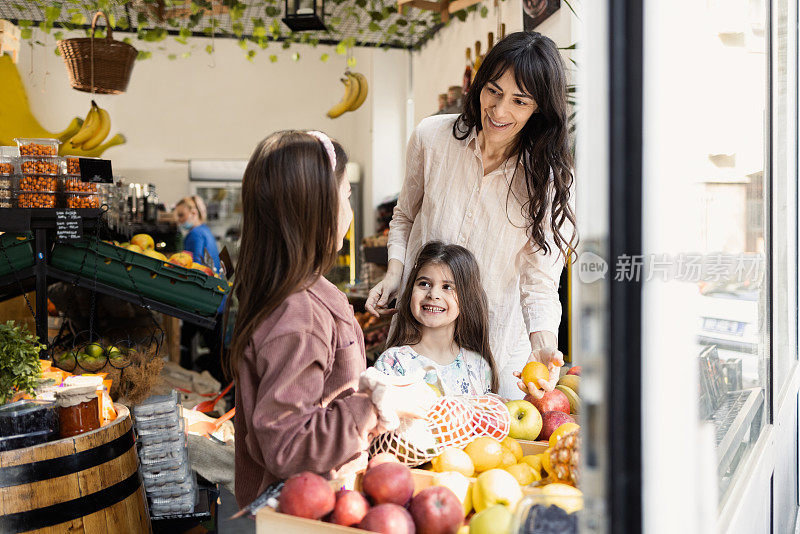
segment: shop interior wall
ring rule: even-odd
[[[354,55],[357,62],[355,69],[368,77],[371,91],[362,108],[333,120],[326,117],[327,110],[340,100],[344,88],[339,80],[345,68],[345,57],[337,55],[332,47],[297,45],[286,51],[277,44],[257,53],[252,63],[233,39],[216,39],[213,57],[204,51],[210,39],[190,39],[188,47],[175,42],[171,37],[159,44],[167,50],[154,50],[152,57],[136,63],[127,93],[114,96],[95,95],[96,102],[109,111],[112,121],[111,135],[119,131],[127,137],[127,144],[109,149],[104,156],[112,160],[115,173],[132,182],[156,183],[161,200],[171,204],[189,192],[187,164],[169,161],[193,158],[248,158],[257,143],[271,132],[282,129],[319,129],[342,141],[352,160],[361,164],[364,193],[364,230],[368,235],[374,228],[373,208],[377,200],[398,190],[403,170],[396,165],[404,153],[406,122],[406,99],[409,63],[408,52],[355,48]],[[61,57],[54,54],[51,37],[45,47],[23,45],[18,68],[28,93],[31,108],[42,125],[53,131],[62,130],[73,116],[86,116],[91,96],[71,89]],[[373,161],[380,162],[382,171],[374,188],[372,184]],[[168,60],[168,53],[181,54],[189,49],[193,54],[187,59]],[[319,59],[325,52],[331,57],[326,63]],[[279,58],[274,64],[268,59],[272,53]],[[301,55],[299,62],[291,59],[296,51]]]
[[[461,85],[466,62],[465,55],[466,48],[473,48],[473,60],[475,42],[480,39],[483,53],[486,49],[488,32],[494,32],[497,38],[499,23],[506,23],[506,33],[523,30],[522,0],[505,0],[496,7],[490,2],[483,2],[489,9],[488,17],[482,18],[478,12],[470,13],[465,22],[455,21],[438,32],[419,52],[414,54],[412,63],[414,104],[414,125],[438,110],[438,95],[447,92],[447,88],[452,85]],[[563,2],[561,8],[535,29],[553,39],[558,46],[568,46],[573,43],[573,29],[575,16]],[[580,4],[573,1],[573,6],[577,9]]]

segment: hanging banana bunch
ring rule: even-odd
[[[368,85],[366,77],[360,73],[351,72],[346,70],[343,78],[340,79],[346,89],[341,100],[327,112],[327,116],[332,119],[336,118],[349,111],[356,111],[364,102],[368,94]]]
[[[93,155],[97,152],[97,155],[110,146],[126,142],[124,137],[118,134],[105,143],[101,145],[108,135],[110,131],[110,116],[106,110],[101,108],[92,100],[90,109],[82,126],[75,135],[70,138],[69,142],[62,145],[62,149],[66,148],[65,154],[84,155]]]

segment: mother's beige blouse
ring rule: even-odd
[[[561,316],[561,307],[557,292],[560,275],[564,261],[553,241],[547,213],[545,233],[551,253],[536,252],[526,233],[527,222],[523,212],[523,204],[527,196],[520,168],[513,180],[512,194],[508,194],[515,162],[509,161],[484,177],[480,148],[474,130],[466,140],[455,139],[451,131],[457,115],[437,115],[423,120],[413,132],[407,148],[405,181],[391,222],[388,243],[389,258],[400,260],[404,265],[403,287],[418,252],[426,242],[436,240],[462,245],[474,254],[478,262],[489,305],[490,342],[498,367],[504,375],[520,369],[503,370],[512,352],[517,351],[531,332],[548,331],[557,335]]]

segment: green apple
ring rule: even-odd
[[[512,514],[506,506],[500,505],[494,505],[474,515],[471,520],[469,526],[469,534],[508,534],[510,530],[512,521]]]
[[[87,355],[93,358],[101,358],[104,354],[104,350],[102,346],[98,343],[91,343],[84,349],[86,354]]]
[[[531,441],[536,440],[541,431],[543,422],[541,415],[535,406],[529,402],[524,400],[516,400],[505,403],[510,415],[510,427],[509,436],[515,439],[519,439]]]
[[[514,509],[523,496],[521,488],[518,482],[509,472],[502,469],[491,469],[480,474],[473,485],[472,490],[472,504],[475,510],[479,512],[484,510],[496,504],[501,504],[509,507],[509,509]]]
[[[110,346],[107,351],[109,358],[113,365],[118,366],[122,365],[127,363],[126,354],[121,351],[116,347]]]
[[[61,354],[59,354],[55,355],[55,361],[60,362],[75,358],[76,354],[76,353],[72,351],[68,351]]]

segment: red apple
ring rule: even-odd
[[[409,510],[416,526],[418,534],[455,534],[462,525],[464,517],[464,507],[458,497],[448,488],[441,486],[435,486],[424,489],[415,496],[411,502]]]
[[[526,395],[525,399],[536,407],[542,415],[543,414],[549,411],[560,411],[569,414],[570,412],[570,407],[569,400],[563,392],[555,388],[553,391],[546,392],[539,400],[530,395]]]
[[[282,489],[279,500],[279,509],[282,513],[310,519],[319,519],[333,510],[336,502],[335,494],[328,481],[320,476],[310,472],[303,472],[289,478]]]
[[[573,366],[568,370],[566,374],[568,375],[572,375],[581,376],[582,368],[581,366]]]
[[[413,479],[409,468],[399,463],[383,463],[366,471],[362,481],[362,489],[375,505],[393,503],[404,507],[412,497],[414,489]]]
[[[413,519],[407,510],[401,506],[394,504],[388,503],[376,506],[369,511],[358,526],[359,529],[386,534],[415,534],[415,527]]]
[[[548,440],[553,432],[561,425],[568,422],[575,422],[571,416],[561,411],[549,411],[542,414],[543,423],[541,432],[537,439],[540,440]]]
[[[382,452],[372,457],[369,461],[367,467],[368,470],[381,464],[386,463],[400,463],[395,455],[387,452]]]
[[[332,523],[345,526],[353,526],[359,524],[369,510],[369,504],[363,495],[358,492],[345,489],[341,489],[336,494],[336,501],[335,506],[329,521]]]

